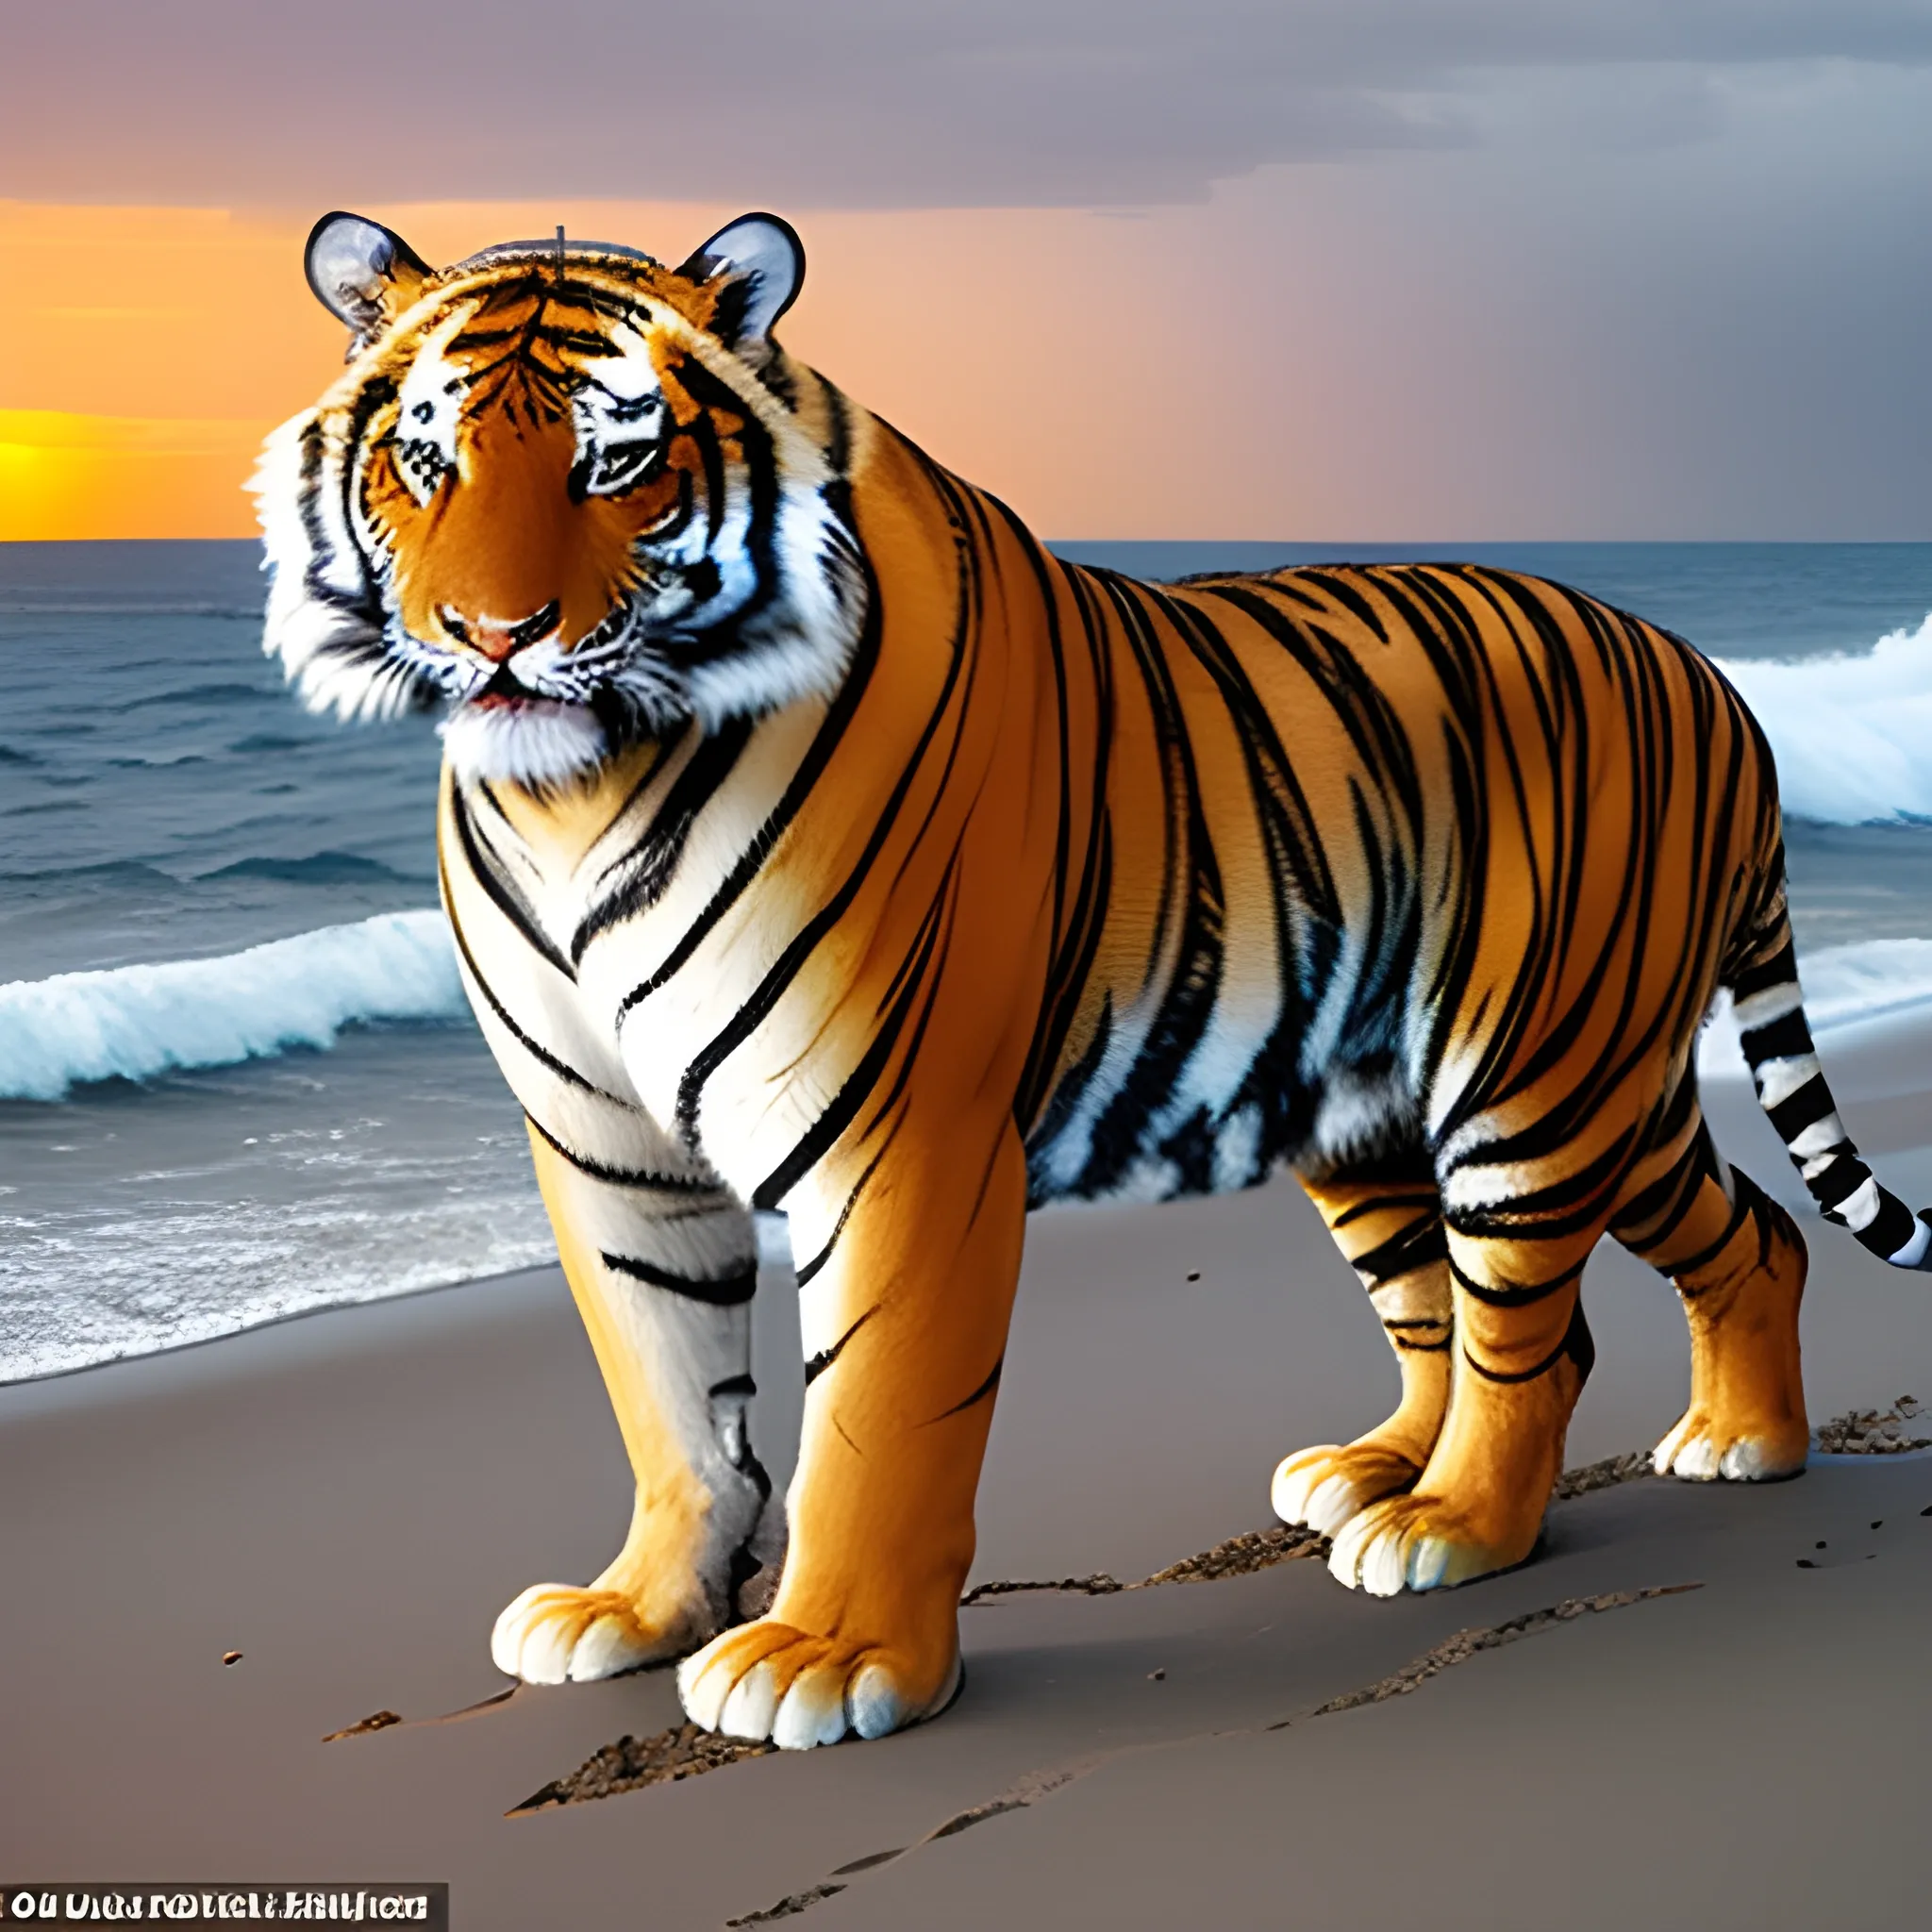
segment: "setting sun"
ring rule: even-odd
[[[254,514],[242,489],[269,422],[245,419],[162,419],[93,416],[53,410],[0,410],[0,541],[110,538],[244,537],[254,533]]]

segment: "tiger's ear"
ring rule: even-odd
[[[311,230],[306,245],[305,269],[310,288],[321,302],[359,338],[406,308],[433,271],[400,237],[377,224],[351,213],[336,211],[324,216]]]
[[[770,213],[751,213],[737,219],[698,248],[676,271],[682,277],[715,288],[717,304],[710,330],[729,347],[740,351],[762,347],[774,325],[795,300],[803,282],[805,257],[802,242],[789,223]]]

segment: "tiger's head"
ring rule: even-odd
[[[311,708],[360,718],[442,705],[447,753],[460,773],[542,786],[569,783],[636,740],[761,713],[839,686],[865,616],[867,581],[849,513],[845,410],[837,393],[781,351],[770,332],[798,293],[804,252],[790,225],[762,213],[733,222],[675,271],[617,244],[526,241],[497,245],[439,273],[379,224],[339,212],[317,223],[307,248],[309,285],[352,331],[347,372],[318,404],[273,433],[254,483],[273,579],[264,641]]]

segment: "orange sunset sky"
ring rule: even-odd
[[[1185,10],[1059,0],[978,9],[980,39],[906,46],[841,0],[841,61],[791,85],[782,47],[711,159],[682,131],[573,158],[569,115],[507,142],[391,142],[408,91],[373,101],[368,129],[333,146],[315,136],[339,111],[304,89],[317,45],[239,40],[226,0],[79,0],[44,17],[12,13],[0,67],[0,539],[248,536],[243,483],[264,431],[314,397],[341,362],[341,331],[305,289],[300,245],[321,209],[346,204],[393,225],[432,261],[557,225],[675,259],[748,205],[775,207],[802,229],[810,265],[787,344],[1053,537],[1405,539],[1932,537],[1932,389],[1924,376],[1932,314],[1932,35],[1880,34],[1888,7],[1788,6],[1784,40],[1754,41],[1726,8],[1690,0],[1646,42],[1608,2],[1362,7],[1284,0],[1278,13],[1202,0],[1190,40],[1171,38]],[[467,77],[466,104],[513,85],[516,49]],[[805,86],[849,91],[806,122],[788,121]],[[421,25],[462,11],[402,0],[391,11]],[[86,82],[89,141],[62,118]],[[558,0],[558,34],[583,6]]]

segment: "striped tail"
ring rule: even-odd
[[[1848,1227],[1869,1251],[1897,1267],[1932,1273],[1932,1209],[1914,1215],[1902,1200],[1884,1188],[1862,1160],[1842,1124],[1819,1062],[1804,1009],[1789,924],[1781,919],[1782,941],[1773,955],[1736,973],[1731,982],[1736,1021],[1759,1102],[1826,1220]]]

